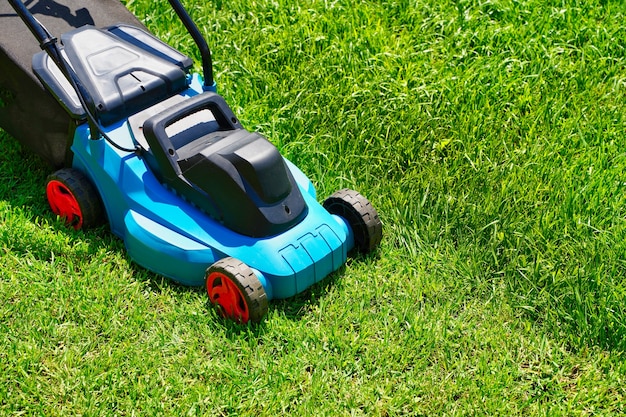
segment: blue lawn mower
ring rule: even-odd
[[[202,60],[203,75],[192,73],[193,60],[153,36],[118,0],[32,0],[25,5],[21,0],[8,0],[0,8],[0,126],[59,169],[47,178],[46,193],[51,209],[76,230],[108,222],[114,234],[122,239],[131,258],[139,265],[182,284],[192,286],[205,285],[211,302],[228,318],[241,322],[260,321],[268,309],[268,300],[297,295],[344,264],[350,251],[369,252],[377,248],[382,236],[382,225],[377,213],[368,200],[356,191],[342,189],[319,204],[312,182],[262,135],[244,129],[223,98],[215,92],[210,51],[198,28],[178,0],[168,1],[198,46]],[[30,30],[38,42],[29,42],[23,38],[24,26]],[[52,33],[61,33],[59,40]]]

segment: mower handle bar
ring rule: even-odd
[[[207,43],[200,31],[198,27],[183,6],[179,0],[168,0],[170,4],[189,33],[199,49],[201,55],[204,83],[205,87],[212,87],[214,83],[211,53]]]

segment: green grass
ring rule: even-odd
[[[356,188],[371,200],[383,219],[385,238],[377,254],[349,260],[345,267],[312,289],[289,300],[272,302],[267,318],[258,326],[239,326],[219,319],[201,289],[180,287],[133,264],[106,227],[86,232],[67,230],[47,209],[42,187],[49,170],[5,133],[0,134],[0,364],[0,415],[368,415],[617,415],[625,413],[626,347],[626,204],[625,192],[626,4],[614,1],[334,1],[186,2],[212,46],[219,89],[248,129],[261,131],[312,178],[322,198],[340,187]],[[194,47],[164,2],[129,0],[126,4],[155,34],[193,56]]]

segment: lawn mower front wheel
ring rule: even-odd
[[[338,216],[342,218],[347,222],[351,229],[354,237],[354,249],[362,253],[368,253],[374,250],[379,244],[382,239],[382,223],[377,212],[371,204],[369,200],[356,191],[348,189],[343,189],[336,192],[326,199],[323,204],[324,208],[330,213]]]
[[[56,215],[65,220],[67,224],[77,230],[92,227],[97,225],[101,222],[103,210],[99,195],[95,188],[83,173],[73,168],[63,168],[50,175],[47,180],[46,191],[47,199],[51,209]]]
[[[268,311],[268,301],[266,292],[260,281],[251,268],[244,263],[232,257],[227,257],[216,262],[206,270],[206,288],[210,300],[219,310],[224,317],[240,323],[259,322]]]

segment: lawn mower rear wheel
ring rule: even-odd
[[[87,177],[81,172],[72,168],[63,168],[50,175],[47,180],[46,191],[47,200],[53,212],[65,220],[67,224],[77,230],[92,227],[101,223],[103,214],[102,204],[98,193]]]

